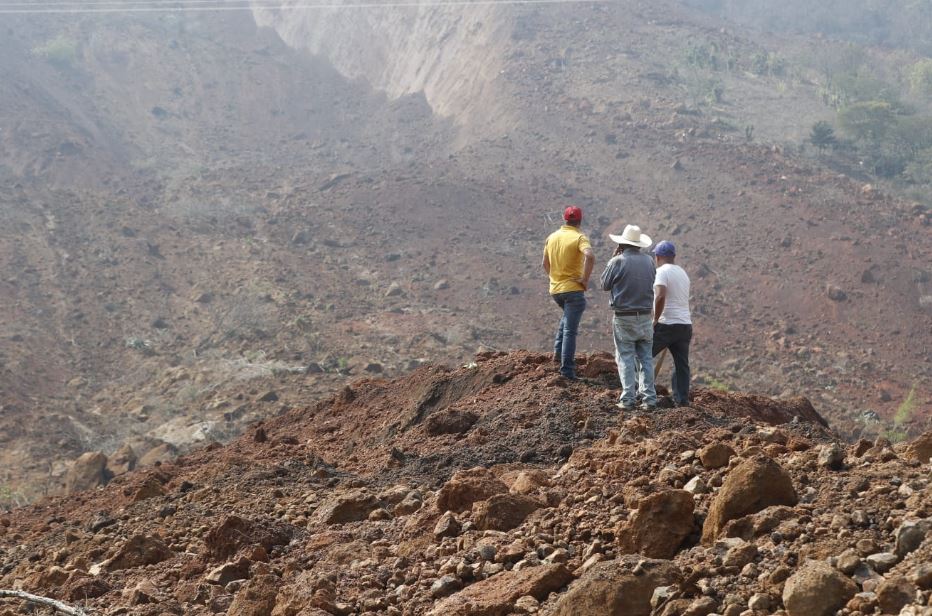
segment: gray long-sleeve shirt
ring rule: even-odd
[[[611,291],[610,306],[616,311],[639,311],[650,312],[653,308],[654,292],[653,288],[656,270],[654,260],[648,255],[635,248],[626,248],[623,253],[609,260],[601,277],[601,286],[604,291]]]

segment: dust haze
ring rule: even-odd
[[[555,318],[540,265],[541,244],[568,203],[582,206],[600,271],[613,250],[608,236],[634,222],[657,239],[674,240],[694,278],[696,386],[809,399],[843,436],[908,438],[928,427],[932,285],[929,197],[932,186],[932,67],[928,3],[690,2],[621,0],[616,2],[299,8],[300,2],[214,3],[250,10],[175,10],[172,4],[116,2],[108,13],[43,11],[57,6],[36,0],[21,14],[0,6],[0,418],[0,508],[63,492],[71,462],[83,454],[103,454],[102,478],[169,461],[212,442],[226,443],[257,422],[308,406],[356,380],[395,378],[427,364],[469,365],[477,352],[550,348]],[[611,351],[610,314],[604,295],[592,290],[578,343],[582,352]]]

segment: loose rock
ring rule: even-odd
[[[857,593],[857,587],[851,580],[823,561],[808,561],[793,575],[787,580],[783,592],[783,602],[789,616],[832,616],[836,610],[841,609]]]

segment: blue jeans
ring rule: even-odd
[[[648,406],[655,406],[657,402],[654,379],[652,355],[653,335],[653,324],[652,315],[648,313],[643,315],[621,316],[613,316],[613,330],[619,376],[623,389],[620,401],[625,406],[636,406],[638,392],[643,396],[643,403]]]
[[[567,378],[576,378],[575,351],[579,325],[586,306],[585,294],[582,290],[551,295],[553,299],[563,311],[563,315],[560,321],[556,332],[554,346],[554,356],[560,360],[560,373]]]

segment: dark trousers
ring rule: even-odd
[[[674,362],[674,367],[671,391],[673,398],[677,405],[686,406],[689,402],[690,372],[689,359],[689,349],[692,336],[692,325],[680,324],[671,325],[659,323],[655,326],[652,351],[655,358],[663,349],[669,349]]]
[[[576,378],[575,353],[579,325],[586,306],[585,294],[582,290],[551,295],[553,299],[563,311],[555,336],[554,349],[554,356],[560,360],[560,373],[564,376],[570,378]]]

